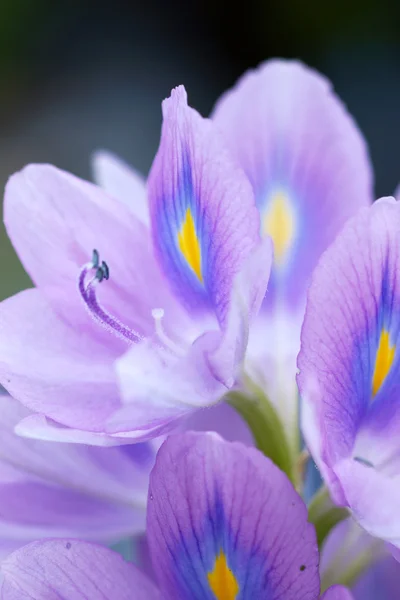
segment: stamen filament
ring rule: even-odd
[[[130,343],[136,343],[142,340],[142,336],[122,323],[121,321],[106,311],[99,303],[96,294],[96,287],[104,280],[109,279],[109,270],[107,264],[103,261],[100,266],[98,251],[93,250],[93,263],[87,263],[82,269],[79,276],[78,285],[79,291],[86,308],[93,319],[109,332]],[[94,274],[87,283],[87,276],[94,271]]]

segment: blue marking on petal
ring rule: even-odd
[[[365,315],[365,329],[359,338],[354,340],[354,355],[359,357],[353,366],[354,379],[356,383],[359,396],[364,400],[360,407],[359,422],[368,413],[378,414],[383,403],[387,404],[391,395],[391,389],[398,380],[400,367],[400,354],[396,349],[399,342],[400,332],[400,305],[393,292],[396,286],[395,281],[396,273],[391,274],[387,263],[382,278],[381,297],[376,301],[375,318],[371,324],[367,309],[362,309]],[[382,352],[393,350],[394,355],[386,357],[389,363],[380,367],[386,371],[377,377],[377,361],[384,361],[385,357],[381,356]],[[362,294],[362,288],[358,292]],[[380,414],[380,419],[384,415]]]
[[[171,199],[165,198],[161,204],[160,229],[164,245],[164,250],[169,254],[176,276],[185,280],[196,294],[206,298],[207,270],[207,262],[205,226],[203,216],[199,211],[199,203],[194,189],[192,167],[189,156],[189,152],[185,150],[182,154],[182,163],[175,187],[175,197]],[[188,260],[188,254],[182,251],[182,229],[188,226],[188,215],[193,224],[189,223],[189,234],[195,235],[195,244],[197,244],[200,258],[201,277],[196,266],[192,247],[192,260]]]
[[[268,588],[268,582],[261,578],[267,558],[263,555],[251,553],[245,548],[239,545],[238,534],[241,525],[235,524],[234,532],[225,511],[222,500],[217,496],[210,506],[208,513],[204,517],[203,526],[197,531],[192,531],[190,536],[182,537],[179,546],[172,549],[175,580],[180,589],[190,595],[182,596],[196,600],[216,600],[214,594],[210,588],[208,574],[213,571],[217,557],[223,552],[227,563],[235,578],[239,587],[239,593],[236,599],[246,598],[269,597],[265,593]]]

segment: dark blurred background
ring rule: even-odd
[[[132,0],[107,2],[84,0],[0,0],[0,183],[2,190],[9,175],[29,162],[50,162],[86,178],[90,177],[90,153],[97,148],[111,149],[144,173],[148,172],[159,138],[161,118],[160,102],[176,84],[185,83],[191,104],[206,116],[221,92],[232,84],[243,71],[272,56],[299,58],[326,74],[357,120],[368,141],[376,175],[376,196],[391,194],[400,180],[400,162],[397,149],[400,132],[400,2],[385,0],[338,0],[331,2],[316,0],[248,0],[238,3],[215,0]],[[0,229],[1,269],[0,298],[20,290],[28,281],[12,250],[5,231]]]

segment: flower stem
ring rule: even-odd
[[[265,395],[253,387],[251,396],[246,395],[241,392],[233,391],[228,394],[226,399],[236,410],[241,415],[248,425],[253,435],[257,448],[273,461],[289,478],[295,486],[297,485],[296,470],[294,466],[294,458],[291,451],[284,428],[275,408]]]

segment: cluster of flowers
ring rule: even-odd
[[[397,598],[400,579],[400,381],[398,341],[400,333],[400,206],[393,197],[373,202],[373,178],[365,141],[326,79],[297,62],[275,60],[247,74],[219,100],[209,120],[188,106],[185,89],[178,86],[164,102],[161,142],[147,181],[106,151],[94,155],[95,186],[49,165],[30,165],[10,178],[5,191],[4,219],[7,232],[34,286],[0,304],[0,382],[7,391],[0,396],[0,597],[5,600],[103,600],[333,600]],[[322,476],[321,487],[311,480]]]

